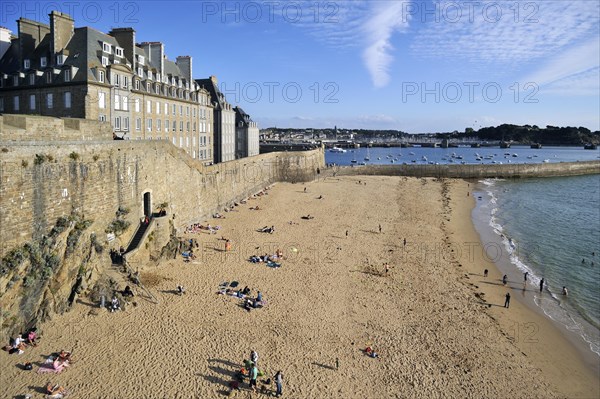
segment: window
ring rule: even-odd
[[[98,71],[98,80],[100,83],[104,83],[105,81],[105,72],[103,71]]]
[[[135,88],[136,90],[140,90],[140,81],[136,79],[135,82]]]
[[[155,94],[159,94],[160,90],[160,86],[159,84],[155,84]]]
[[[103,52],[105,52],[109,54],[112,52],[112,45],[108,43],[103,42]]]
[[[157,119],[156,124],[156,129],[157,131],[161,131],[161,120],[159,119]]]
[[[143,65],[145,62],[145,57],[141,55],[138,55],[138,63]]]
[[[165,123],[165,132],[168,132],[169,131],[169,127],[170,125],[169,120],[166,120]]]
[[[119,81],[120,75],[119,75],[115,73],[112,75],[113,85],[116,87],[120,86],[119,85]]]
[[[123,57],[123,48],[117,47],[115,47],[115,55],[119,57]]]
[[[147,79],[152,80],[152,71],[150,70],[148,70],[147,75]]]
[[[29,75],[29,83],[30,85],[34,85],[35,83],[35,73],[34,75],[33,73]]]
[[[196,115],[196,108],[195,107],[191,110],[193,110],[192,113],[193,111],[193,116],[195,119]]]
[[[140,100],[141,99],[137,98],[135,100],[135,112],[140,112]]]
[[[152,119],[148,118],[147,121],[147,129],[148,131],[152,131]]]
[[[181,104],[179,107],[179,112],[180,116],[183,116],[183,107]]]
[[[30,67],[30,61],[29,59],[25,59],[24,62],[24,69],[29,69]]]
[[[109,62],[108,57],[104,56],[102,56],[101,61],[102,65],[105,67],[109,65]]]
[[[136,131],[140,131],[141,129],[141,118],[136,118]]]
[[[20,76],[16,75],[14,76],[13,77],[13,86],[18,86],[19,82],[19,77]]]
[[[189,132],[190,130],[190,122],[187,122],[186,125],[186,131]]]
[[[176,115],[176,106],[174,103],[172,106],[172,114],[175,115]]]
[[[172,123],[172,131],[174,132],[176,131],[177,123],[178,122],[174,121]]]
[[[115,95],[114,98],[114,109],[116,110],[120,110],[121,103],[120,101],[120,97],[119,95]]]
[[[157,100],[156,105],[156,114],[160,114],[160,104]]]
[[[114,126],[115,130],[120,130],[121,128],[121,118],[119,117],[115,117],[114,122]]]
[[[29,106],[30,110],[35,110],[36,106],[36,101],[35,94],[31,94],[29,97]]]
[[[183,131],[183,121],[180,121],[180,131]]]
[[[40,60],[40,67],[42,67],[42,68],[47,66],[47,58],[45,57],[41,57]]]
[[[105,94],[104,92],[100,92],[98,93],[99,107],[100,109],[104,109],[106,107],[106,103]]]
[[[193,122],[193,132],[196,132],[197,124],[196,122]]]
[[[46,96],[46,101],[48,110],[53,108],[53,95],[52,93],[48,93]]]
[[[150,85],[151,87],[150,83],[146,83],[146,91],[149,92],[150,92]]]
[[[128,88],[128,76],[122,76],[121,83],[122,88]]]
[[[13,99],[13,107],[14,111],[18,111],[20,110],[19,101],[19,96],[14,96]]]
[[[100,115],[99,116],[99,121],[102,122],[106,122],[106,115],[102,114]]]
[[[143,77],[143,69],[142,67],[138,67],[137,70],[137,75],[141,77]]]
[[[66,82],[70,82],[71,80],[71,70],[65,70],[64,73],[64,81]]]
[[[63,65],[66,60],[67,56],[65,55],[57,55],[56,57],[56,61],[57,65]]]
[[[146,112],[149,113],[151,113],[151,101],[149,100],[147,100]]]
[[[129,131],[129,117],[124,117],[123,119],[122,130],[127,131]]]
[[[65,92],[64,95],[64,107],[67,108],[71,108],[71,92]]]
[[[127,96],[123,96],[122,99],[122,110],[127,111],[128,111],[128,98]]]
[[[183,137],[180,137],[179,144],[180,147],[183,147]]]
[[[189,118],[190,113],[190,109],[188,105],[186,108],[186,116],[188,116]]]
[[[164,105],[164,111],[165,115],[168,115],[168,105],[166,102]]]
[[[160,73],[157,72],[155,75],[156,75],[155,77],[156,81],[160,82]]]

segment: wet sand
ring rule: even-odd
[[[269,376],[282,369],[284,377],[284,397],[299,398],[511,397],[515,398],[598,397],[598,380],[583,363],[569,342],[545,319],[513,299],[509,310],[503,308],[506,287],[483,283],[482,271],[486,266],[491,272],[486,281],[499,281],[499,272],[481,259],[481,251],[464,251],[481,245],[470,219],[473,200],[464,181],[387,177],[356,177],[329,178],[304,185],[277,184],[264,196],[237,207],[224,218],[208,222],[222,227],[217,234],[189,234],[200,242],[197,261],[186,263],[180,258],[146,265],[141,276],[158,300],[158,305],[136,295],[136,305],[116,314],[99,309],[85,298],[70,312],[40,326],[44,336],[39,345],[18,356],[0,352],[1,381],[6,397],[34,393],[49,380],[65,385],[75,398],[217,398],[228,392],[228,384],[253,349],[259,353],[259,368]],[[18,369],[17,363],[43,361],[47,355],[61,349],[73,350],[76,361],[66,372],[51,376]],[[234,280],[264,295],[267,306],[247,312],[234,297],[216,294],[220,283]],[[286,257],[278,269],[248,262],[249,255],[273,254],[279,247]],[[265,394],[250,394],[245,382],[236,396],[259,398]],[[370,345],[380,354],[378,358],[367,357],[362,349]],[[274,225],[275,234],[258,233],[257,228]],[[181,283],[188,291],[181,297],[172,291]],[[233,250],[225,253],[223,237],[232,240]],[[389,262],[390,273],[386,277],[383,264]],[[483,291],[485,303],[475,296]],[[261,211],[248,209],[259,204]]]

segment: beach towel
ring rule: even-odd
[[[57,374],[62,372],[65,368],[64,364],[60,364],[57,368],[54,368],[53,363],[46,363],[39,367],[38,372],[38,373],[42,374],[43,373],[55,373]]]
[[[237,287],[240,284],[236,281],[232,281],[230,284],[230,287],[233,288]]]

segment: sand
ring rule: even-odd
[[[284,398],[434,398],[438,397],[509,398],[598,397],[598,379],[583,362],[577,352],[552,324],[520,303],[515,293],[509,310],[502,307],[507,287],[483,282],[500,280],[499,272],[481,258],[481,252],[463,250],[481,245],[469,217],[473,204],[466,181],[360,176],[326,179],[304,185],[276,184],[262,197],[239,206],[222,219],[209,222],[222,227],[217,235],[204,233],[189,235],[199,240],[198,260],[186,264],[180,258],[146,265],[141,276],[159,302],[155,304],[137,295],[136,306],[127,306],[126,311],[110,313],[82,298],[73,310],[42,325],[43,338],[37,347],[28,349],[22,356],[0,352],[0,382],[6,398],[29,393],[42,397],[38,390],[49,380],[65,385],[75,398],[219,398],[228,391],[228,384],[253,349],[259,353],[259,368],[269,376],[281,369],[284,377]],[[51,377],[16,368],[17,363],[42,361],[49,353],[62,349],[73,349],[76,361],[67,371]],[[234,297],[216,294],[220,283],[234,280],[264,294],[268,306],[247,312]],[[280,247],[286,257],[279,269],[245,261],[252,254],[274,253]],[[266,395],[249,393],[245,382],[235,397],[258,398]],[[370,344],[380,357],[370,359],[362,350]],[[259,233],[256,228],[275,225],[275,234]],[[225,253],[223,237],[231,239],[234,251]],[[182,297],[172,292],[179,283],[188,290]],[[491,271],[486,281],[481,274],[485,266]],[[389,276],[384,273],[384,262],[390,265]],[[260,211],[248,209],[260,204]],[[311,214],[311,221],[300,218]],[[533,323],[535,331],[526,330]]]

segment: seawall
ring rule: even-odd
[[[168,142],[158,141],[73,141],[0,143],[0,259],[9,250],[32,239],[38,239],[48,233],[58,218],[76,213],[94,221],[98,237],[106,237],[104,230],[115,217],[118,208],[130,210],[126,217],[134,227],[147,211],[156,212],[159,204],[168,203],[166,211],[175,228],[180,229],[191,223],[203,221],[208,216],[258,191],[269,184],[282,181],[293,182],[311,181],[316,177],[317,168],[324,169],[324,155],[322,149],[302,152],[270,153],[209,166],[205,166]]]
[[[515,178],[548,177],[569,176],[591,174],[600,174],[600,161],[588,161],[584,162],[547,163],[535,164],[500,164],[430,165],[377,165],[334,167],[335,175],[375,175],[422,177],[446,178],[474,179],[493,178]]]

